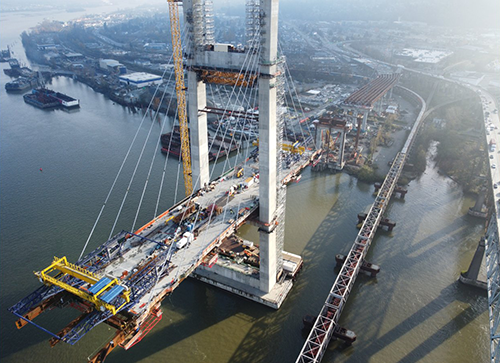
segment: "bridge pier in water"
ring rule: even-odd
[[[488,215],[486,205],[485,207],[486,193],[486,188],[482,188],[479,192],[474,206],[469,208],[468,213],[468,214],[479,218],[483,218],[486,219]]]
[[[404,199],[408,191],[407,189],[400,185],[396,185],[395,189],[394,190],[394,194],[399,194],[400,199]],[[375,191],[377,194],[381,186],[381,183],[377,182],[378,183],[374,183]]]
[[[481,238],[472,260],[468,269],[460,274],[459,281],[467,285],[478,287],[482,289],[487,290],[486,274],[484,261],[485,243],[485,239]]]
[[[376,277],[376,276],[380,271],[380,266],[370,263],[363,259],[362,264],[360,268],[360,270],[370,275],[370,277]],[[347,256],[341,254],[337,254],[335,257],[336,261],[336,267],[342,267],[347,257]]]
[[[285,199],[279,166],[281,159],[279,140],[280,128],[278,111],[279,99],[277,95],[278,87],[279,62],[277,49],[278,45],[278,0],[266,0],[259,3],[247,5],[256,7],[252,12],[260,14],[253,24],[248,24],[252,33],[258,33],[257,41],[248,39],[246,51],[220,51],[206,50],[216,46],[210,22],[210,12],[202,0],[188,0],[183,2],[185,21],[187,25],[188,36],[187,53],[189,113],[191,129],[191,142],[193,174],[193,184],[199,179],[199,188],[209,183],[208,166],[207,114],[210,110],[206,102],[206,83],[222,84],[243,87],[253,87],[258,83],[259,129],[259,229],[259,271],[258,276],[239,273],[229,266],[216,264],[211,267],[199,266],[192,276],[197,279],[275,308],[280,306],[292,286],[292,281],[287,280],[276,283],[283,274],[283,252],[284,226],[279,224],[284,224],[284,207]],[[260,57],[255,65],[250,66],[249,71],[253,76],[245,80],[235,70],[245,66],[248,53],[255,52],[260,44]],[[228,84],[227,80],[235,75],[234,84]]]
[[[336,326],[333,331],[332,336],[334,339],[338,339],[343,341],[346,346],[351,346],[357,338],[356,333],[351,330],[338,326]],[[311,330],[317,317],[307,314],[309,315],[304,316],[303,321],[303,329],[308,332]]]
[[[387,231],[391,232],[394,228],[396,226],[396,222],[393,221],[387,218],[383,218],[380,222],[378,228],[382,228],[382,226],[387,227]],[[358,224],[362,224],[365,220],[367,216],[367,213],[359,213],[357,217],[358,217]]]

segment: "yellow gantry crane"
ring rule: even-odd
[[[179,0],[167,0],[169,6],[172,43],[175,72],[178,116],[180,128],[181,144],[185,190],[186,195],[190,195],[193,190],[189,135],[186,110],[186,102],[184,76],[180,26],[178,4]]]

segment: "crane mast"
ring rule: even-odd
[[[169,7],[171,33],[176,85],[177,106],[181,140],[181,152],[183,164],[183,170],[185,189],[185,194],[190,195],[193,190],[189,135],[188,125],[187,120],[186,103],[183,62],[179,16],[178,4],[179,0],[167,0]]]

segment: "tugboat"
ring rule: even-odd
[[[11,58],[7,60],[9,64],[10,68],[7,68],[3,70],[6,75],[12,77],[29,77],[34,76],[34,72],[29,68],[24,66],[21,66],[20,62],[16,59],[15,58]]]
[[[7,50],[0,50],[0,62],[7,62],[11,57],[11,53],[9,48],[5,49]]]
[[[17,79],[12,81],[5,84],[5,88],[7,92],[21,92],[31,88],[37,84],[36,80],[31,79],[23,77],[21,77]]]

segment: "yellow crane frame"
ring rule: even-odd
[[[291,152],[292,153],[297,153],[301,155],[305,152],[305,147],[303,146],[295,146],[294,147],[295,143],[282,142],[282,150]],[[259,146],[259,139],[255,140],[252,143],[253,146]]]
[[[176,84],[177,105],[180,130],[184,180],[186,196],[191,195],[193,190],[191,161],[190,150],[189,134],[186,109],[186,102],[184,76],[180,26],[178,4],[179,0],[167,0],[169,8],[172,43],[174,64]]]
[[[92,285],[96,284],[101,279],[97,275],[79,266],[69,263],[65,257],[60,258],[54,257],[53,263],[43,270],[39,272],[35,272],[35,274],[44,284],[57,286],[81,298],[94,304],[98,310],[106,309],[111,311],[114,316],[126,303],[130,302],[130,290],[125,290],[122,295],[126,301],[122,305],[117,307],[104,301],[99,298],[106,290],[118,284],[118,280],[116,279],[111,280],[110,282],[94,295],[88,293],[81,288],[74,287],[62,281],[63,277],[67,275],[70,275]],[[53,277],[48,274],[56,270],[60,272]]]

